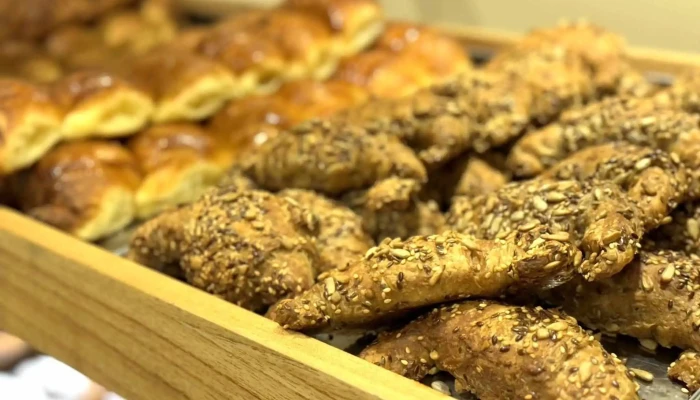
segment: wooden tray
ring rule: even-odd
[[[285,331],[273,322],[191,287],[50,228],[8,209],[0,208],[0,329],[22,337],[38,349],[63,361],[130,400],[229,399],[348,399],[438,399],[446,397],[424,385],[406,379],[304,335]],[[641,49],[630,49],[631,61],[639,68],[656,73],[673,74],[690,67],[700,67],[700,55]],[[493,51],[513,43],[515,35],[468,28],[441,27],[473,49]],[[229,9],[227,0],[216,0],[218,13]]]

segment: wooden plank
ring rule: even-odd
[[[56,357],[131,400],[162,399],[174,400],[241,399],[335,399],[348,400],[371,399],[437,399],[445,397],[426,386],[408,380],[304,335],[285,331],[271,321],[52,229],[9,210],[0,208],[0,328],[24,338],[40,350]]]

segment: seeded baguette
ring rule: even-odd
[[[456,196],[447,216],[447,225],[456,231],[486,240],[502,238],[513,232],[526,232],[542,226],[550,233],[542,238],[534,237],[537,242],[547,239],[569,241],[578,248],[574,263],[577,271],[588,280],[602,279],[618,272],[633,259],[639,245],[639,240],[644,233],[644,218],[639,208],[612,182],[593,182],[532,180],[512,183],[492,193],[472,198]]]
[[[569,242],[550,239],[533,243],[535,238],[547,233],[543,229],[529,232],[514,232],[502,239],[486,241],[449,231],[439,235],[417,236],[404,240],[384,240],[380,245],[369,250],[365,256],[344,268],[339,268],[319,277],[321,281],[305,292],[292,299],[284,300],[270,310],[269,317],[287,329],[308,331],[328,328],[357,327],[385,321],[413,309],[452,300],[473,297],[496,297],[513,288],[527,289],[552,287],[571,278],[575,249]]]
[[[570,179],[581,181],[593,179],[598,180],[611,181],[619,186],[642,211],[645,229],[652,229],[668,221],[668,214],[682,201],[687,198],[689,186],[689,172],[676,158],[661,150],[620,142],[615,142],[584,149],[574,153],[540,175],[541,179],[565,180]]]
[[[616,275],[608,279],[590,283],[572,281],[552,291],[550,302],[561,306],[565,311],[576,318],[587,327],[612,334],[624,334],[640,339],[651,339],[663,346],[700,350],[700,296],[696,296],[696,292],[700,287],[700,257],[666,250],[652,250],[644,249],[635,260]]]
[[[280,196],[295,201],[313,213],[318,219],[318,231],[315,242],[319,253],[320,260],[319,273],[345,266],[363,256],[374,244],[370,236],[364,231],[362,219],[350,209],[337,202],[311,191],[296,189],[288,189],[280,192]]]
[[[672,380],[681,381],[692,393],[700,389],[700,356],[697,352],[688,350],[682,353],[678,360],[670,364],[668,371],[668,375]]]
[[[431,372],[446,371],[455,377],[455,387],[458,392],[471,392],[483,400],[536,399],[550,400],[587,399],[638,399],[636,392],[638,387],[621,361],[604,350],[601,344],[579,326],[574,319],[556,311],[507,305],[488,301],[469,301],[436,309],[412,322],[398,331],[381,334],[375,342],[360,353],[361,358],[411,379],[420,380]]]
[[[700,256],[700,202],[686,202],[672,212],[670,222],[651,232],[647,240],[657,248],[662,249],[681,251],[688,254]]]

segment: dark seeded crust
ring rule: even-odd
[[[447,226],[460,232],[484,239],[502,238],[512,232],[527,231],[542,226],[555,238],[573,243],[578,249],[575,265],[579,273],[589,280],[602,279],[618,272],[633,259],[644,231],[642,214],[637,206],[612,182],[547,181],[543,180],[510,183],[496,192],[472,198],[456,197],[447,215]]]
[[[683,204],[673,211],[670,222],[651,232],[647,238],[656,248],[680,251],[690,254],[694,254],[700,257],[700,202],[695,201]]]
[[[311,191],[296,189],[288,189],[280,192],[279,195],[297,202],[303,207],[312,212],[318,219],[318,233],[316,237],[316,246],[319,252],[320,259],[319,272],[325,272],[340,267],[344,267],[356,260],[361,258],[374,243],[370,236],[364,231],[362,219],[350,209],[337,202]]]
[[[572,179],[584,181],[589,179],[611,181],[620,186],[640,208],[645,219],[644,224],[647,230],[652,229],[667,221],[669,212],[688,196],[689,182],[689,171],[675,158],[661,150],[619,142],[585,148],[568,157],[543,173],[539,178],[561,180]]]
[[[246,172],[252,177],[255,182],[266,189],[277,190],[288,188],[312,189],[329,195],[336,195],[350,190],[365,189],[384,179],[396,176],[401,178],[414,179],[422,184],[426,179],[426,171],[411,149],[404,145],[394,137],[380,134],[370,135],[361,128],[349,127],[334,131],[329,122],[313,121],[304,124],[291,131],[270,139],[259,148]]]
[[[694,351],[686,351],[681,354],[678,360],[672,363],[668,369],[668,374],[669,378],[683,383],[687,387],[689,391],[694,392],[700,389],[700,355]]]
[[[621,361],[605,351],[599,342],[577,325],[574,319],[556,311],[506,305],[488,301],[470,301],[436,309],[397,331],[381,334],[377,340],[360,354],[363,359],[402,375],[417,380],[434,371],[446,371],[456,378],[455,386],[458,392],[471,392],[483,400],[536,399],[637,399],[637,386]]]
[[[663,346],[700,350],[700,296],[695,296],[700,287],[700,257],[666,250],[643,250],[634,261],[616,275],[608,279],[591,283],[577,282],[573,281],[554,290],[550,299],[554,304],[561,305],[565,311],[590,328],[613,334],[619,333],[642,339],[651,339]]]
[[[515,232],[501,240],[484,241],[453,232],[427,236],[416,236],[404,241],[397,239],[383,241],[380,245],[369,250],[363,259],[357,261],[344,268],[331,271],[309,290],[293,299],[281,301],[268,315],[285,328],[296,330],[316,330],[330,327],[334,328],[369,325],[420,307],[468,297],[496,297],[515,287],[526,289],[550,287],[570,278],[573,272],[571,267],[575,249],[568,243],[556,240],[544,240],[530,247],[524,243],[532,243],[534,237],[541,235],[544,231]]]
[[[514,145],[508,160],[509,167],[517,176],[528,177],[538,174],[577,151],[589,147],[610,142],[623,141],[666,151],[686,165],[691,173],[691,197],[700,196],[700,123],[700,116],[692,115],[658,106],[653,100],[611,98],[588,106],[578,110],[572,110],[564,114],[559,122],[527,134]]]

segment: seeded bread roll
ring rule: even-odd
[[[546,232],[541,230],[522,233],[515,232],[501,240],[487,241],[450,231],[437,235],[417,236],[404,240],[387,238],[379,245],[369,250],[365,257],[344,267],[330,271],[326,278],[295,298],[278,303],[269,313],[269,317],[287,329],[307,331],[328,328],[355,327],[375,324],[419,308],[447,301],[472,297],[497,297],[514,288],[529,290],[560,284],[571,277],[575,248],[569,243],[544,238],[530,247],[527,243]]]
[[[21,209],[36,218],[85,240],[96,240],[118,231],[125,227],[134,219],[136,211],[134,197],[141,180],[139,169],[131,153],[117,143],[93,140],[63,143],[44,156],[36,165],[26,172],[25,180],[26,184],[21,186],[18,199]]]
[[[700,202],[696,201],[682,204],[672,212],[670,217],[671,221],[663,225],[649,234],[646,238],[650,242],[657,248],[684,252],[689,255],[695,255],[700,256]]]
[[[202,56],[194,54],[169,46],[165,46],[154,50],[145,55],[135,58],[131,65],[131,72],[138,82],[147,86],[152,94],[155,101],[153,120],[158,123],[177,121],[197,121],[207,118],[215,113],[230,99],[240,94],[240,88],[233,76],[228,70],[221,65]]]
[[[63,112],[51,100],[47,92],[38,87],[22,81],[9,79],[0,79],[0,174],[6,174],[26,167],[34,163],[61,139],[61,127]]]
[[[154,106],[150,94],[131,82],[114,74],[102,71],[94,70],[73,73],[62,78],[52,86],[52,99],[66,111],[62,126],[63,138],[71,140],[92,137],[118,137],[130,135],[142,128],[150,121]]]
[[[156,125],[134,136],[128,144],[144,176],[143,180],[136,194],[137,217],[146,218],[172,207],[193,202],[209,187],[214,185],[220,180],[225,168],[219,163],[216,143],[213,137],[198,126],[193,124],[180,123]]]
[[[668,376],[672,379],[683,383],[691,392],[695,392],[700,389],[700,354],[694,351],[689,350],[682,353],[679,359],[671,364],[668,370]]]
[[[295,9],[321,16],[334,32],[334,43],[332,51],[337,55],[342,57],[356,53],[368,47],[378,36],[384,27],[384,18],[381,6],[374,0],[286,0],[281,7]]]
[[[483,400],[542,399],[547,400],[632,400],[639,399],[637,393],[638,387],[621,361],[614,355],[607,353],[601,344],[579,326],[574,319],[558,311],[508,305],[489,301],[469,301],[435,309],[397,331],[383,333],[376,341],[360,353],[361,358],[411,379],[419,380],[431,373],[444,370],[455,377],[455,388],[458,393],[470,392]]]

